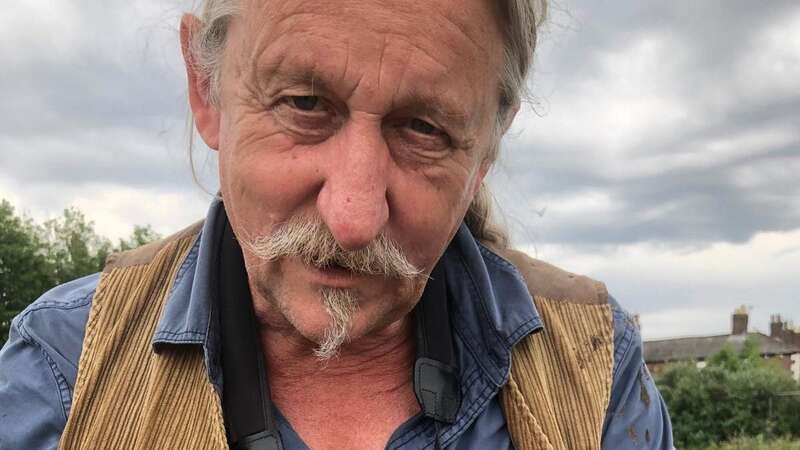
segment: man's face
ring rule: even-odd
[[[218,142],[221,188],[234,233],[244,242],[269,235],[283,224],[298,217],[319,218],[345,252],[362,249],[382,233],[399,245],[411,263],[422,270],[421,275],[406,279],[354,273],[337,268],[318,268],[292,256],[264,262],[243,245],[250,282],[256,297],[255,308],[275,326],[282,326],[318,343],[331,320],[320,295],[325,288],[344,289],[354,293],[358,305],[349,331],[352,340],[381,329],[403,318],[418,301],[428,275],[457,229],[488,165],[485,160],[498,103],[498,74],[501,63],[502,42],[491,0],[324,0],[262,1],[245,2],[242,14],[231,23],[224,58],[217,130],[211,140]]]

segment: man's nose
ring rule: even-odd
[[[318,211],[339,245],[345,250],[351,251],[365,247],[382,232],[389,218],[389,210],[387,196],[387,180],[390,163],[390,153],[382,133],[380,123],[369,122],[360,124],[351,124],[340,131],[329,158],[330,164],[325,169],[325,181],[317,199]]]

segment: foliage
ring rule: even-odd
[[[150,225],[143,226],[135,225],[132,233],[128,240],[120,239],[116,251],[125,251],[133,249],[154,241],[161,239],[161,237],[158,233],[154,231]]]
[[[759,366],[762,361],[760,354],[759,342],[753,338],[749,338],[744,341],[741,351],[737,352],[729,345],[724,346],[718,353],[714,354],[709,358],[708,362],[709,366],[720,367],[732,372],[737,372],[748,367],[752,367]]]
[[[670,411],[677,448],[704,448],[712,443],[726,441],[738,436],[762,436],[768,439],[781,436],[800,436],[800,419],[795,411],[800,411],[800,398],[776,395],[783,392],[798,391],[798,385],[776,361],[768,361],[759,356],[758,340],[748,339],[741,351],[736,352],[729,346],[710,358],[706,367],[702,369],[697,368],[696,364],[688,362],[670,365],[657,378],[657,383]]]
[[[109,240],[99,236],[95,233],[93,223],[87,220],[81,212],[73,208],[64,209],[63,217],[46,221],[38,230],[45,245],[48,260],[54,264],[55,270],[56,284],[60,284],[101,270],[106,258],[111,252],[112,247]]]
[[[13,206],[3,199],[0,203],[0,345],[4,342],[7,335],[11,319],[29,304],[35,298],[55,283],[54,264],[47,258],[45,248],[39,237],[34,224],[29,220],[24,220],[16,216]]]
[[[738,438],[723,444],[716,444],[707,448],[707,450],[800,450],[800,440],[793,440],[785,438],[770,440],[766,440],[760,435],[756,437],[746,437]]]
[[[135,226],[129,239],[120,239],[118,245],[112,245],[111,241],[95,232],[93,222],[87,219],[82,212],[74,208],[65,209],[61,217],[36,224],[31,219],[17,216],[12,205],[7,200],[0,200],[0,346],[4,343],[8,335],[11,319],[47,290],[65,282],[100,271],[109,254],[134,248],[160,238],[149,226]]]

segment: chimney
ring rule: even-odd
[[[790,323],[784,327],[783,333],[784,337],[784,341],[795,346],[800,347],[800,328],[796,327]]]
[[[789,334],[792,338],[792,344],[798,347],[800,347],[800,328],[793,328],[789,333]]]
[[[748,314],[746,306],[743,305],[736,309],[732,317],[732,334],[735,335],[746,334],[748,325]]]
[[[778,314],[774,314],[770,316],[770,337],[783,340],[784,324],[780,315]]]

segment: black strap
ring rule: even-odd
[[[461,403],[461,395],[457,373],[457,364],[455,360],[449,311],[449,299],[445,272],[440,261],[433,270],[422,296],[415,310],[415,315],[417,322],[417,356],[414,372],[414,383],[415,393],[423,411],[424,415],[438,421],[450,424],[454,422]]]
[[[219,304],[221,327],[221,348],[223,375],[223,408],[230,447],[234,450],[282,450],[282,444],[273,415],[264,359],[261,349],[241,249],[223,212],[220,219],[222,230],[217,236],[221,236],[219,246]]]

